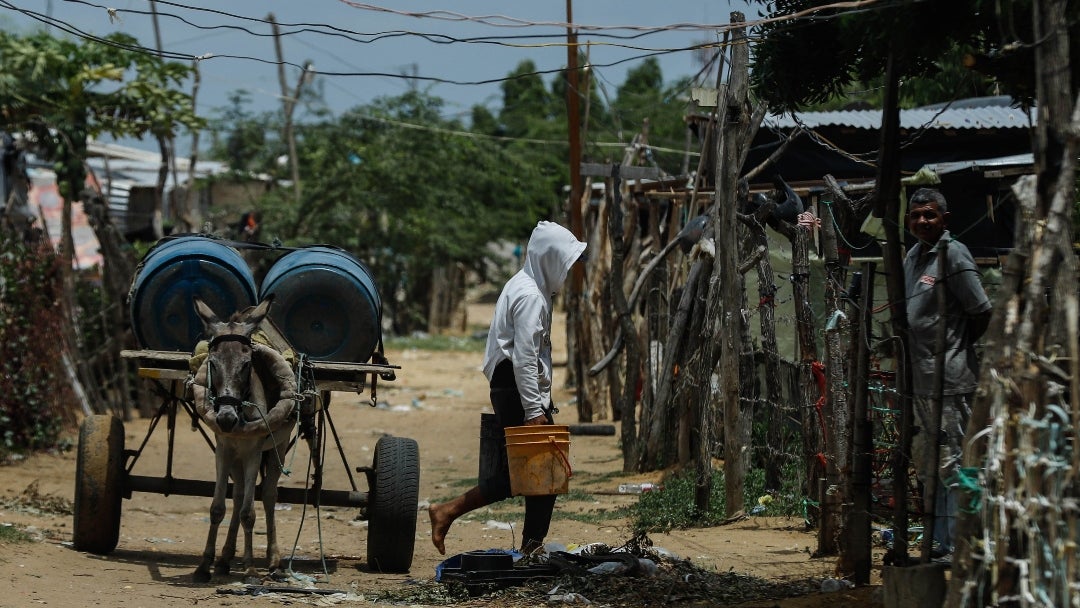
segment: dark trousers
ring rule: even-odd
[[[499,429],[498,446],[500,452],[498,460],[499,465],[496,471],[488,478],[479,480],[479,485],[482,495],[490,502],[501,501],[511,496],[509,468],[503,431],[506,427],[520,426],[524,424],[524,411],[514,377],[512,362],[505,360],[496,366],[490,385],[490,399]],[[524,525],[522,533],[522,547],[527,547],[532,544],[542,544],[548,532],[555,502],[556,494],[543,496],[526,496]],[[546,414],[548,424],[554,424],[550,410]]]

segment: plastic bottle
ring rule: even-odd
[[[648,492],[654,490],[654,484],[650,483],[633,483],[629,484],[620,484],[617,491],[621,494],[640,494],[644,492]]]

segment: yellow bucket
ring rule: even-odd
[[[570,443],[568,426],[562,425],[532,425],[534,426],[506,427],[505,432],[507,453],[512,495],[533,496],[559,494],[568,493],[568,483],[572,473],[569,457]]]

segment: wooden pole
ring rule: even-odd
[[[883,250],[887,289],[894,335],[900,343],[899,372],[897,376],[898,401],[901,410],[900,441],[893,455],[893,483],[895,500],[894,525],[894,541],[891,560],[895,565],[905,565],[908,560],[907,532],[908,528],[907,489],[912,419],[910,390],[911,384],[911,367],[906,358],[909,351],[908,321],[906,315],[906,298],[902,262],[902,242],[899,224],[900,171],[899,158],[899,107],[898,96],[900,67],[896,52],[890,52],[887,61],[884,105],[878,163],[877,192],[873,214],[883,219],[886,240]]]
[[[947,256],[948,242],[941,239],[938,243],[936,264],[938,281],[935,286],[935,294],[937,301],[938,322],[935,337],[934,383],[933,388],[931,419],[935,421],[933,428],[919,430],[929,434],[931,446],[940,445],[940,434],[943,411],[947,326],[944,321],[948,312],[947,305]],[[921,549],[921,561],[927,564],[930,560],[938,506],[938,494],[940,490],[940,453],[935,450],[935,460],[929,483],[924,483],[923,543]]]
[[[631,470],[637,461],[635,415],[635,380],[640,364],[640,350],[626,297],[621,287],[623,280],[623,228],[624,218],[619,173],[620,165],[612,164],[612,175],[614,202],[609,208],[608,231],[612,246],[611,291],[615,311],[618,317],[618,324],[626,337],[626,363],[627,377],[614,410],[622,413],[621,438],[623,445],[623,471]]]
[[[287,144],[288,148],[295,203],[299,209],[301,202],[301,188],[298,162],[292,118],[292,114],[297,100],[289,89],[286,77],[280,30],[274,15],[270,13],[267,18],[271,25],[273,33],[279,81],[282,96],[284,120],[283,127],[283,136]],[[300,88],[304,80],[304,74],[302,74],[300,82],[297,86],[296,95],[298,97]],[[300,216],[306,215],[300,212]]]
[[[858,585],[869,585],[872,565],[871,542],[871,490],[873,447],[873,426],[868,403],[868,376],[870,365],[870,351],[869,344],[872,332],[872,317],[874,301],[874,274],[877,266],[872,262],[864,262],[862,266],[862,291],[858,309],[858,325],[856,330],[855,367],[851,380],[853,399],[853,443],[851,472],[851,505],[845,528],[848,542],[846,553],[853,568],[853,582]]]
[[[731,68],[728,84],[725,119],[719,126],[721,134],[716,162],[716,199],[712,212],[717,245],[710,299],[719,303],[718,314],[710,314],[706,321],[707,332],[705,338],[711,345],[719,344],[719,370],[725,437],[724,446],[725,494],[727,515],[731,516],[742,509],[744,501],[744,476],[746,455],[739,431],[741,415],[738,330],[742,322],[741,307],[743,279],[738,270],[738,259],[736,205],[737,183],[741,167],[742,150],[749,144],[741,139],[751,118],[747,99],[749,80],[749,46],[746,38],[744,14],[732,11],[730,20],[732,25]],[[699,445],[698,478],[696,505],[700,508],[708,505],[708,497],[701,494],[711,489],[711,437],[701,436]],[[710,407],[702,407],[702,428],[708,428],[705,422],[711,415]]]
[[[821,231],[826,270],[825,307],[829,320],[825,335],[825,372],[827,376],[827,397],[821,413],[825,421],[826,434],[823,439],[826,461],[825,479],[828,490],[822,497],[822,516],[819,528],[819,554],[834,554],[843,550],[843,505],[848,502],[846,476],[849,459],[850,432],[845,369],[849,342],[848,321],[842,310],[841,293],[846,281],[844,269],[839,257],[837,244],[836,225],[831,202],[826,202]]]
[[[584,230],[581,206],[581,155],[580,110],[577,33],[573,26],[572,0],[566,0],[567,42],[566,99],[568,130],[570,187],[569,200],[569,212],[570,230],[579,240],[583,240]],[[592,358],[588,348],[588,337],[583,335],[583,329],[581,305],[584,271],[580,264],[575,264],[571,271],[571,278],[567,295],[568,337],[575,354],[569,363],[572,367],[580,422],[592,422],[592,404],[588,401],[585,378],[585,362]]]

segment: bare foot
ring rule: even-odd
[[[440,507],[443,505],[431,504],[428,509],[431,526],[431,538],[434,545],[440,554],[445,554],[445,548],[444,544],[445,536],[449,528],[451,521],[440,512]]]

